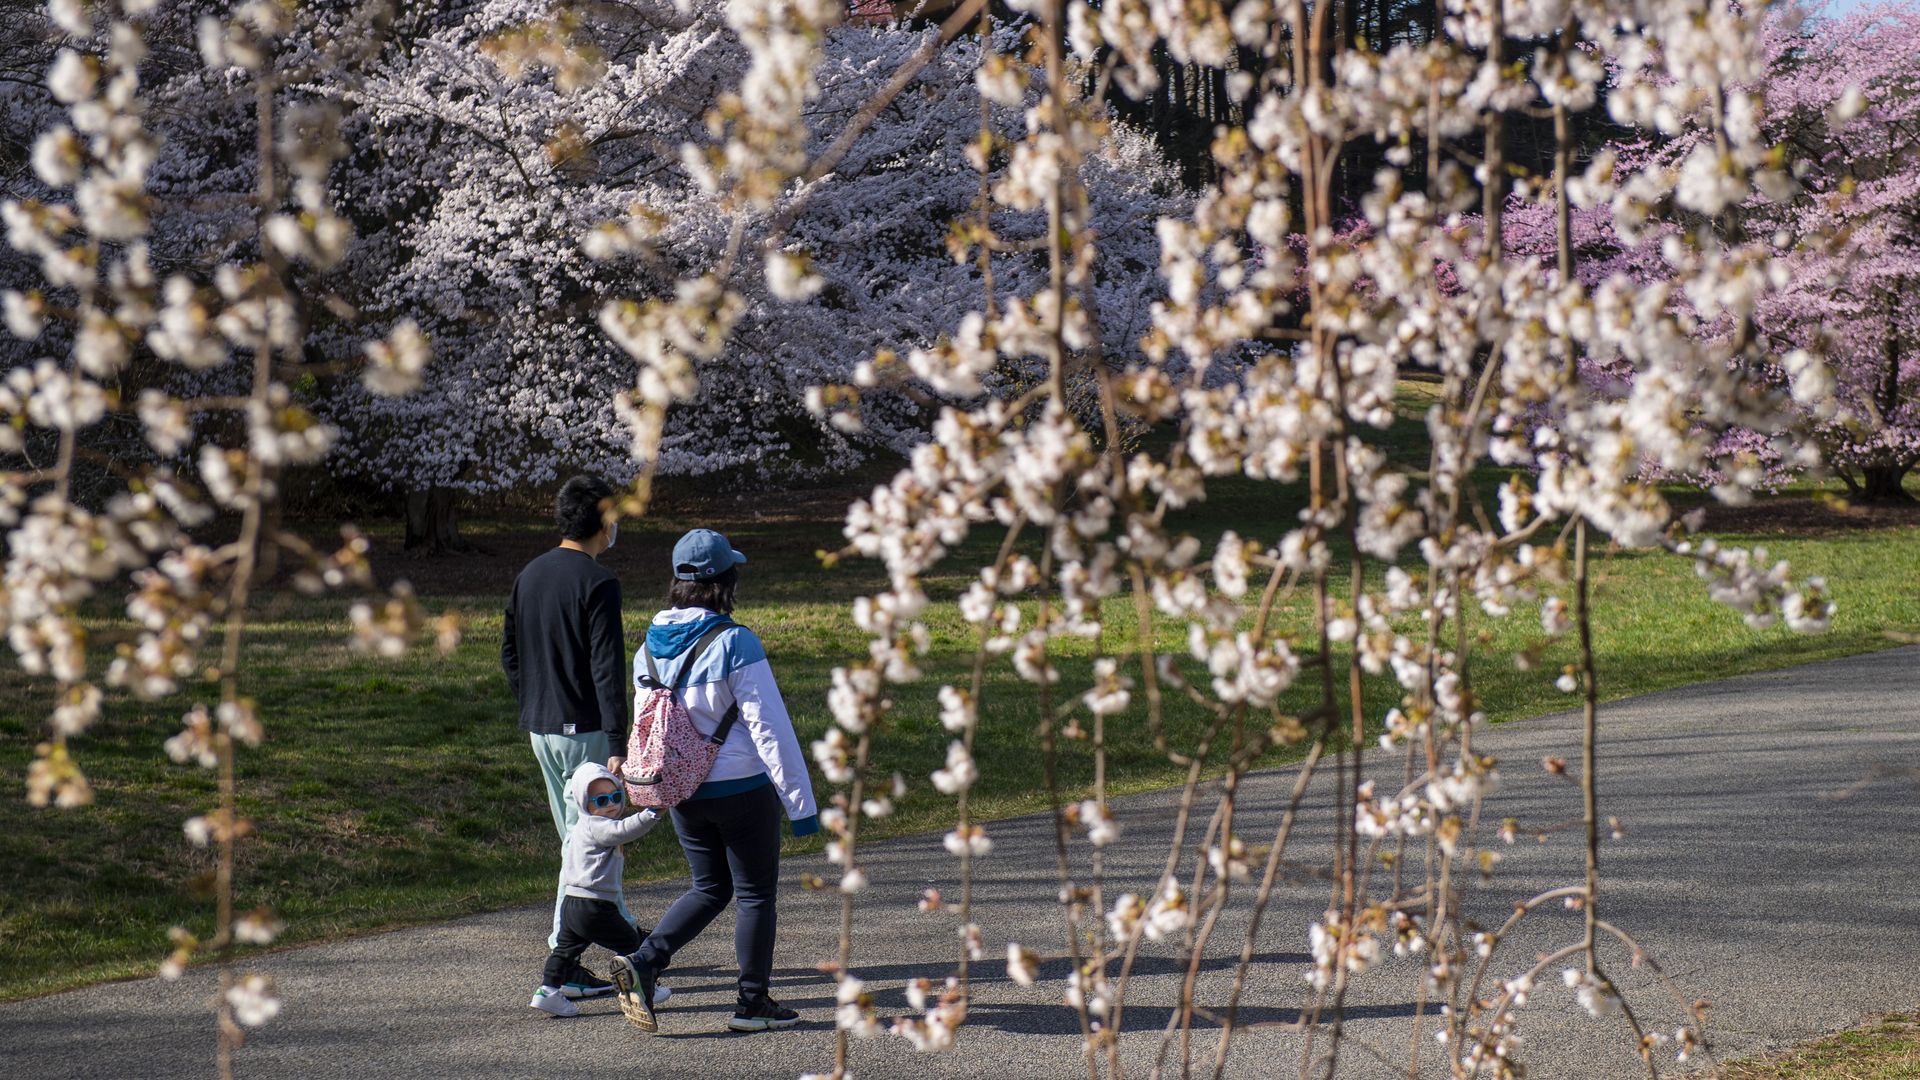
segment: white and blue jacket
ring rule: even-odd
[[[702,799],[734,794],[771,783],[776,789],[796,837],[818,832],[817,807],[805,759],[760,639],[748,628],[732,624],[707,647],[681,687],[680,696],[698,730],[709,735],[716,730],[731,704],[739,704],[739,716],[717,756],[708,778],[689,799]],[[728,622],[727,616],[702,608],[675,608],[659,612],[650,624],[644,652],[651,654],[662,681],[670,685],[679,681],[680,668],[693,644],[717,623]],[[635,683],[648,672],[644,654],[635,654],[633,672]]]

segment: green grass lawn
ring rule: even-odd
[[[284,943],[308,941],[536,901],[551,895],[558,852],[538,774],[497,664],[501,599],[518,565],[550,541],[540,521],[468,525],[490,554],[443,564],[376,558],[383,574],[415,577],[430,608],[462,614],[466,641],[446,659],[423,650],[395,662],[357,657],[345,648],[344,602],[270,594],[248,639],[244,691],[258,699],[268,741],[240,757],[241,801],[260,832],[242,848],[238,910],[271,904],[289,924]],[[208,931],[213,907],[197,885],[211,860],[184,840],[179,822],[213,804],[211,774],[168,762],[161,748],[195,694],[155,704],[111,697],[106,718],[74,746],[99,795],[80,811],[31,810],[20,785],[52,691],[10,669],[0,675],[0,771],[13,787],[0,804],[0,999],[45,993],[101,979],[151,973],[165,953],[168,926]],[[1647,553],[1600,553],[1595,594],[1601,693],[1609,699],[1744,672],[1888,647],[1891,633],[1920,632],[1920,527],[1910,523],[1722,539],[1762,543],[1802,573],[1826,575],[1840,607],[1830,633],[1750,632],[1734,614],[1707,599],[1688,561]],[[665,583],[660,568],[675,537],[692,524],[719,523],[750,557],[736,617],[764,637],[803,742],[817,737],[829,722],[824,698],[831,668],[865,652],[847,611],[851,598],[880,586],[878,567],[858,559],[824,570],[813,553],[841,543],[832,513],[809,508],[803,492],[780,500],[789,511],[773,521],[753,518],[754,507],[711,498],[703,512],[669,511],[622,526],[620,546],[604,558],[625,583],[628,632],[637,641]],[[937,723],[936,689],[970,670],[973,635],[950,602],[998,537],[973,537],[947,574],[930,579],[932,646],[923,682],[895,693],[898,710],[873,751],[878,771],[901,770],[913,788],[896,815],[866,833],[889,836],[941,828],[952,808],[926,781],[950,739]],[[982,776],[973,805],[986,818],[1039,810],[1047,804],[1034,734],[1035,693],[1002,662],[991,668],[978,748]],[[1531,673],[1502,659],[1540,637],[1537,610],[1522,607],[1504,621],[1473,617],[1488,657],[1473,668],[1475,684],[1496,721],[1527,717],[1575,705],[1551,684],[1572,643],[1554,644]],[[1205,538],[1227,526],[1269,544],[1295,521],[1295,493],[1226,481],[1180,524]],[[1149,790],[1182,776],[1150,743],[1138,700],[1132,713],[1109,720],[1109,774],[1114,792]],[[628,847],[632,879],[675,876],[685,869],[668,829]],[[1131,602],[1119,597],[1106,608],[1108,651],[1123,651],[1134,632]],[[1175,748],[1189,750],[1204,722],[1197,709],[1175,703],[1166,729]],[[1084,743],[1064,745],[1061,776],[1075,792],[1091,780],[1091,755]],[[1061,662],[1067,688],[1086,675],[1092,644],[1072,642]],[[1382,679],[1368,684],[1368,715],[1377,719],[1400,695]],[[1278,612],[1281,630],[1303,631],[1310,622],[1298,599]],[[1157,639],[1178,650],[1185,627],[1163,624]],[[373,529],[378,553],[398,546],[390,525]],[[126,628],[104,616],[96,633],[108,642]]]
[[[1854,1029],[1783,1051],[1729,1063],[1721,1074],[1724,1080],[1920,1080],[1920,1015],[1887,1014]]]

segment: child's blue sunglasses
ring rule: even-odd
[[[587,797],[592,808],[599,809],[621,805],[624,801],[624,791],[617,789],[610,793],[594,794]]]

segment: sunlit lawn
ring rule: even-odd
[[[245,680],[269,728],[265,745],[240,757],[243,804],[260,831],[244,848],[239,906],[273,905],[290,925],[285,941],[304,941],[534,901],[551,894],[557,848],[536,770],[497,664],[501,599],[515,566],[502,559],[498,581],[486,594],[428,596],[429,606],[461,613],[467,638],[451,658],[420,652],[393,663],[357,657],[345,649],[344,602],[269,597],[266,619],[249,634]],[[153,971],[172,924],[207,931],[213,906],[193,886],[209,860],[183,840],[179,822],[211,805],[214,783],[205,771],[170,764],[161,750],[193,696],[152,704],[114,698],[104,721],[75,746],[99,794],[93,807],[68,812],[29,809],[18,795],[51,691],[11,670],[0,676],[0,766],[15,793],[0,802],[0,999]],[[1806,638],[1779,628],[1757,633],[1705,596],[1689,562],[1658,554],[1600,553],[1595,636],[1605,698],[1890,646],[1889,632],[1920,632],[1920,527],[1900,526],[1758,539],[1802,573],[1826,575],[1840,606],[1831,633]],[[838,522],[818,516],[772,523],[719,522],[750,559],[736,616],[764,637],[803,742],[818,736],[829,722],[824,700],[831,667],[865,653],[847,604],[882,581],[875,565],[855,560],[824,570],[813,552],[839,545]],[[901,770],[912,789],[881,835],[940,829],[952,805],[926,784],[949,739],[936,720],[935,690],[971,670],[973,634],[950,602],[998,537],[976,536],[947,575],[931,578],[933,647],[922,682],[894,694],[898,706],[873,755],[878,773]],[[987,817],[1044,809],[1043,763],[1035,748],[1036,693],[1003,660],[990,669],[978,753],[982,774],[975,805]],[[1518,672],[1506,657],[1541,637],[1536,608],[1521,608],[1505,620],[1472,619],[1487,659],[1473,667],[1474,683],[1496,721],[1534,716],[1571,705],[1551,684],[1571,645],[1552,645],[1535,671]],[[628,631],[636,642],[654,606],[668,546],[695,519],[671,513],[623,526],[620,547],[606,558],[625,582]],[[1269,544],[1296,521],[1297,494],[1225,482],[1181,524],[1203,538],[1228,527]],[[1171,784],[1180,775],[1152,745],[1138,701],[1130,714],[1109,721],[1109,777],[1118,792]],[[669,829],[629,846],[629,876],[635,880],[684,872]],[[537,550],[544,526],[539,521],[472,525],[473,536]],[[1131,602],[1120,597],[1107,604],[1105,651],[1124,652],[1135,633]],[[1171,745],[1190,750],[1204,719],[1195,707],[1174,703],[1166,720]],[[1068,742],[1059,771],[1071,795],[1092,775],[1087,746]],[[1084,681],[1094,643],[1070,640],[1061,649],[1065,688]],[[1305,635],[1310,612],[1298,596],[1279,609],[1278,627]],[[1399,696],[1378,679],[1368,685],[1367,714],[1377,719]],[[1163,623],[1155,633],[1163,649],[1180,649],[1185,626]],[[103,619],[103,638],[125,630]]]

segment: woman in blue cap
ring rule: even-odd
[[[637,1008],[636,1024],[653,1031],[652,999],[656,981],[675,953],[696,937],[731,901],[737,901],[735,941],[739,973],[737,1007],[728,1027],[742,1032],[792,1028],[799,1016],[772,999],[769,990],[776,925],[775,906],[783,813],[798,837],[818,832],[817,809],[805,760],[761,642],[751,630],[731,622],[739,566],[747,561],[719,532],[695,528],[674,546],[668,608],[656,614],[633,668],[636,680],[653,666],[662,684],[683,686],[682,701],[699,731],[713,733],[733,704],[739,714],[705,782],[670,814],[690,869],[691,887],[669,908],[635,954],[614,959],[614,978]],[[720,632],[701,649],[694,645],[718,626]],[[682,682],[680,666],[693,664]]]

